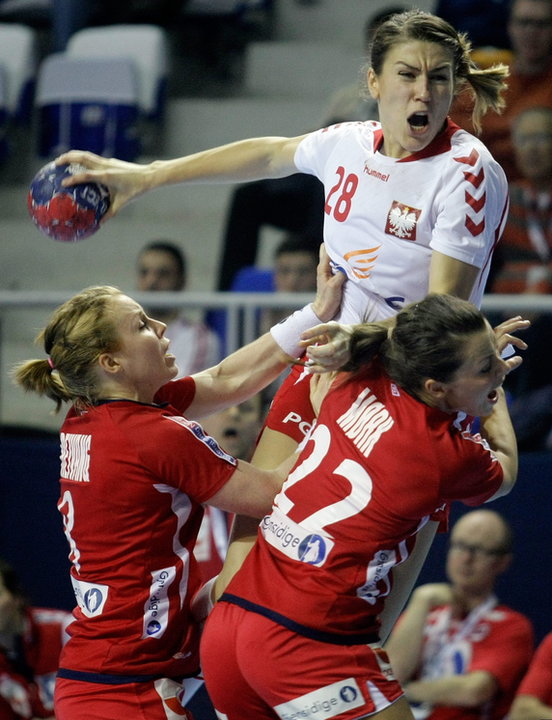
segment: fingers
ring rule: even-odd
[[[57,157],[54,161],[56,165],[73,164],[81,166],[82,170],[71,175],[64,180],[63,185],[68,187],[77,184],[85,182],[98,182],[96,169],[100,166],[100,161],[105,159],[88,151],[72,150]]]
[[[499,345],[499,350],[503,350],[509,343],[519,349],[525,350],[528,346],[526,342],[520,338],[516,336],[507,334],[503,336],[503,343],[504,347],[500,347],[500,342]]]
[[[510,344],[520,349],[525,350],[528,346],[523,340],[512,333],[522,330],[527,329],[531,324],[529,320],[524,319],[520,316],[516,316],[508,319],[496,326],[494,329],[498,350],[501,352]]]
[[[527,329],[531,324],[529,320],[524,319],[520,316],[515,316],[517,317],[510,318],[501,323],[494,328],[495,333],[497,337],[508,333],[512,333],[520,330]]]
[[[506,370],[506,374],[508,374],[513,370],[517,369],[521,365],[523,361],[522,357],[518,355],[514,355],[506,360],[505,363],[507,367]]]
[[[316,371],[336,370],[342,367],[350,359],[350,338],[353,330],[350,326],[340,325],[334,322],[319,325],[302,334],[301,345],[306,348],[309,368]]]

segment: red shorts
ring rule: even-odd
[[[185,701],[182,683],[166,678],[148,681],[115,685],[95,683],[57,677],[55,689],[55,720],[123,720],[128,717],[137,720],[193,720],[192,714],[181,705]]]
[[[219,715],[227,720],[243,720],[248,717],[263,720],[315,717],[334,720],[350,720],[382,711],[403,696],[403,691],[393,675],[386,654],[379,646],[362,645],[340,646],[316,641],[297,634],[265,617],[226,602],[218,603],[206,622],[201,643],[201,662],[208,693]]]

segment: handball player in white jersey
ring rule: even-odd
[[[468,39],[442,19],[416,9],[392,16],[375,30],[365,75],[367,92],[377,100],[380,121],[343,123],[298,137],[265,137],[248,139],[176,159],[155,161],[144,165],[103,158],[84,151],[69,151],[58,158],[57,163],[77,162],[86,169],[65,181],[67,185],[90,180],[104,183],[110,188],[112,203],[107,219],[139,195],[164,185],[180,183],[238,182],[286,176],[301,171],[316,175],[325,185],[324,241],[336,271],[347,274],[341,319],[345,322],[391,318],[407,303],[421,299],[429,292],[450,293],[480,304],[494,248],[499,239],[506,219],[508,200],[505,174],[479,140],[453,124],[447,116],[454,96],[464,89],[474,94],[474,127],[487,110],[500,111],[507,70],[502,64],[481,70],[472,64]],[[274,467],[303,439],[315,416],[308,398],[308,383],[294,383],[299,375],[292,373],[276,396],[252,462],[261,467]],[[239,535],[256,534],[256,528],[242,528]],[[240,552],[246,549],[246,542],[239,544]]]

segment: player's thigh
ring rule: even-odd
[[[250,685],[243,676],[238,658],[239,638],[244,611],[236,606],[223,602],[217,604],[207,619],[202,635],[201,644],[201,665],[207,691],[219,717],[225,720],[243,720],[248,717],[256,720],[277,720],[277,716]]]
[[[181,683],[166,678],[150,681],[117,685],[110,685],[58,678],[56,682],[55,697],[55,712],[56,720],[118,720],[131,717],[135,720],[181,720],[193,717],[182,706],[183,693]]]
[[[402,689],[394,677],[385,652],[379,647],[366,645],[342,646],[319,642],[296,634],[263,616],[223,603],[218,606],[219,612],[209,619],[206,630],[211,631],[210,644],[210,665],[215,668],[218,654],[219,675],[211,678],[213,686],[212,692],[207,681],[215,706],[219,711],[223,710],[215,697],[218,683],[228,683],[221,700],[237,696],[231,685],[239,680],[241,692],[259,699],[259,704],[272,709],[274,714],[263,714],[262,717],[306,717],[305,713],[343,720],[379,714],[389,709],[403,697]],[[401,719],[400,705],[395,715],[388,714],[389,720]],[[208,670],[204,653],[202,660],[204,672]],[[221,645],[221,633],[229,645]],[[229,715],[230,720],[239,716]],[[208,625],[212,618],[216,623]],[[411,717],[403,713],[405,720]]]

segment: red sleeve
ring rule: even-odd
[[[503,481],[503,472],[502,467],[484,439],[479,434],[473,435],[466,431],[458,432],[453,430],[449,439],[454,447],[444,448],[440,455],[440,459],[443,464],[443,470],[442,497],[448,502],[459,500],[470,506],[477,506],[483,504],[497,492]]]
[[[528,671],[520,685],[517,694],[531,695],[540,700],[543,704],[552,706],[552,632],[546,636],[537,649]]]
[[[172,381],[161,387],[154,397],[154,402],[157,404],[169,403],[181,413],[185,413],[195,396],[196,388],[194,379],[190,376],[187,376],[178,380]]]
[[[315,414],[310,401],[310,376],[301,365],[294,365],[284,382],[276,393],[268,413],[264,426],[277,431],[292,438],[298,443],[302,442],[309,431],[315,418]]]
[[[163,479],[169,485],[177,487],[200,503],[206,502],[229,480],[237,466],[237,460],[223,450],[213,438],[205,433],[200,424],[180,416],[175,416],[167,412],[159,422],[146,424],[143,428],[145,435],[141,438],[137,433],[133,439],[139,459],[155,475]]]
[[[490,630],[489,635],[481,642],[473,643],[473,656],[469,668],[470,672],[481,670],[491,673],[504,693],[513,693],[527,668],[533,652],[533,630],[530,622],[526,617],[503,606],[493,608],[492,613],[502,613],[504,617],[502,622],[488,623]]]

